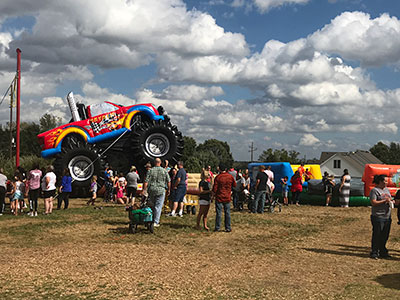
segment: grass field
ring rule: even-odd
[[[134,235],[128,234],[128,217],[123,207],[107,206],[100,210],[84,206],[85,199],[73,199],[70,210],[56,211],[51,215],[36,217],[3,215],[0,220],[0,271],[1,276],[0,299],[400,299],[400,227],[394,220],[388,247],[393,260],[369,260],[371,228],[369,219],[370,209],[365,207],[347,209],[306,206],[284,208],[281,213],[258,215],[234,212],[232,216],[232,233],[198,231],[194,229],[195,217],[189,214],[181,218],[162,217],[162,225],[152,235],[143,229]],[[209,224],[213,228],[214,210],[212,206]]]

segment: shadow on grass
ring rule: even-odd
[[[343,248],[340,250],[353,251],[364,251],[368,252],[370,251],[370,247],[368,246],[360,246],[350,245],[336,244],[332,244],[332,246],[335,246]],[[396,253],[400,253],[400,250],[390,249],[389,247],[389,252],[391,253],[395,252]]]
[[[127,225],[129,224],[129,220],[122,221],[118,220],[104,220],[103,223],[110,225]]]
[[[392,274],[386,274],[376,277],[375,280],[377,282],[384,286],[384,287],[392,289],[400,290],[400,273],[396,273]]]
[[[302,248],[305,250],[321,254],[329,254],[345,256],[351,256],[365,258],[369,258],[369,253],[367,252],[361,251],[363,252],[357,252],[345,250],[337,250],[327,249],[309,248]]]
[[[124,234],[129,234],[128,226],[124,227],[121,227],[111,228],[108,230],[112,233],[119,235],[123,234],[126,235]]]
[[[167,226],[174,229],[179,229],[186,228],[195,229],[195,225],[193,224],[184,224],[174,223],[166,222],[162,222],[162,226]]]
[[[109,229],[110,232],[115,234],[118,235],[130,235],[128,236],[134,235],[129,232],[128,224],[126,227],[121,227],[113,228]],[[135,231],[135,234],[137,233],[141,233],[150,234],[152,233],[143,225],[139,225]]]
[[[302,248],[305,250],[317,253],[324,254],[329,254],[345,256],[349,256],[365,258],[369,258],[369,247],[360,247],[358,250],[356,245],[354,249],[353,246],[349,246],[349,248],[345,248],[348,246],[343,245],[344,246],[343,248],[338,250],[328,249],[308,248]],[[396,257],[393,257],[389,260],[394,261],[400,261],[400,258]]]

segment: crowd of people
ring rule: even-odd
[[[57,195],[57,209],[61,209],[62,204],[64,203],[64,209],[67,209],[69,204],[69,196],[72,191],[72,179],[68,169],[64,170],[57,193],[57,177],[54,172],[54,167],[51,165],[41,170],[36,164],[28,173],[21,167],[17,168],[12,179],[8,179],[4,173],[4,169],[0,168],[0,215],[4,214],[6,204],[5,199],[8,198],[10,202],[10,213],[16,215],[24,213],[24,209],[28,209],[25,199],[27,198],[29,203],[29,210],[28,215],[34,217],[38,216],[38,200],[41,194],[44,200],[44,215],[53,213],[53,202]]]
[[[163,207],[167,202],[170,209],[169,217],[182,217],[184,213],[184,203],[187,192],[188,176],[181,161],[175,166],[170,167],[168,161],[162,162],[158,157],[154,162],[154,166],[147,164],[144,178],[140,178],[138,171],[134,165],[127,174],[115,172],[110,165],[104,170],[104,186],[99,186],[97,175],[91,178],[90,191],[90,197],[86,204],[95,205],[99,188],[104,190],[104,202],[111,202],[128,206],[134,206],[138,188],[139,182],[143,182],[143,190],[140,201],[145,200],[153,212],[154,227],[160,227]],[[254,186],[250,187],[250,177],[249,170],[236,170],[220,163],[214,175],[210,166],[206,166],[201,173],[201,179],[198,185],[199,209],[196,219],[196,228],[201,229],[200,222],[205,230],[210,230],[207,219],[211,203],[215,201],[215,222],[214,231],[221,231],[222,214],[224,214],[224,226],[225,232],[231,232],[231,201],[233,210],[243,210],[246,202],[249,212],[262,214],[266,204],[271,203],[274,190],[274,174],[270,166],[260,165],[254,181]],[[44,201],[44,215],[52,214],[53,210],[53,202],[57,198],[57,209],[68,209],[69,203],[69,197],[72,191],[72,179],[68,169],[64,170],[61,178],[57,178],[52,165],[42,169],[36,164],[28,173],[21,167],[17,168],[12,179],[8,179],[0,167],[0,216],[5,212],[6,197],[10,202],[10,213],[16,215],[24,213],[24,209],[28,209],[25,199],[29,201],[29,210],[28,215],[34,217],[38,216],[38,200],[41,194]],[[370,192],[372,233],[370,258],[390,258],[386,245],[389,236],[392,221],[391,212],[395,204],[400,206],[400,192],[399,190],[393,200],[386,186],[386,179],[384,175],[378,175],[374,177],[375,187]],[[300,196],[303,189],[303,183],[313,178],[311,172],[302,165],[294,173],[290,180],[285,176],[279,179],[282,187],[281,197],[284,205],[289,205],[289,191],[291,191],[290,204],[300,205]],[[351,176],[346,168],[340,179],[339,193],[340,207],[349,207]],[[326,196],[326,206],[330,206],[334,188],[336,184],[334,176],[325,172],[321,182]],[[400,209],[398,209],[398,223],[400,226]]]

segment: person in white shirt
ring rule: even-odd
[[[270,202],[274,186],[273,182],[274,180],[274,174],[272,170],[271,171],[271,166],[267,166],[266,170],[264,172],[267,174],[268,178],[267,185],[268,187],[266,195],[266,201],[269,202]]]
[[[3,168],[0,168],[0,214],[1,216],[4,212],[5,207],[5,203],[6,187],[7,177],[3,174],[4,172]]]
[[[43,178],[42,183],[42,189],[44,193],[44,202],[45,210],[44,214],[47,215],[47,214],[51,214],[53,209],[53,200],[55,196],[56,192],[56,176],[54,172],[54,168],[51,164],[47,169],[47,172]]]

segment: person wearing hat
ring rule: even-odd
[[[334,186],[336,185],[335,180],[333,175],[328,175],[325,180],[325,186],[326,202],[326,206],[329,206],[330,203],[332,198],[333,190]]]

